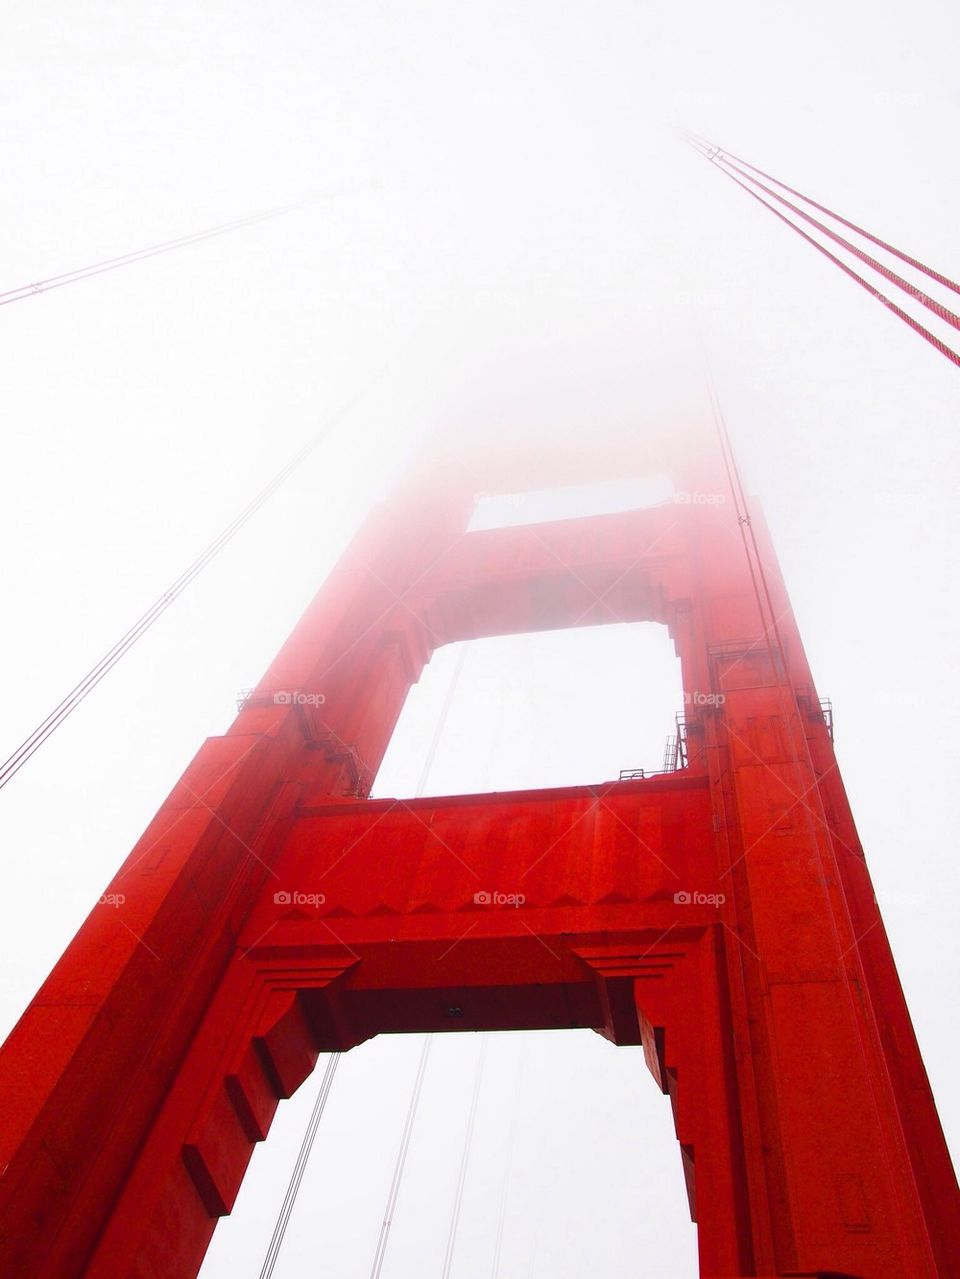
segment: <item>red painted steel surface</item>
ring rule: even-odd
[[[702,439],[690,453],[668,432],[659,445],[686,500],[623,514],[467,534],[472,492],[551,485],[590,470],[585,459],[537,464],[521,454],[428,472],[372,515],[225,736],[207,740],[109,887],[124,906],[97,905],[9,1038],[0,1064],[4,1177],[0,1181],[3,1273],[17,1276],[176,1279],[196,1274],[218,1217],[230,1211],[254,1144],[266,1136],[277,1104],[308,1076],[319,1054],[384,1032],[591,1026],[617,1043],[642,1045],[647,1067],[672,1104],[704,1276],[960,1276],[956,1182],[813,684],[771,548],[753,516],[777,627],[761,614],[762,582],[720,465]],[[409,689],[438,645],[470,637],[647,618],[667,624],[682,658],[690,764],[672,775],[562,789],[412,800],[365,798]],[[623,473],[633,458],[593,456],[591,475]]]

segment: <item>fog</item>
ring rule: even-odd
[[[286,202],[304,202],[290,214],[0,309],[5,464],[0,470],[4,671],[0,753],[6,756],[300,445],[352,403],[319,449],[0,795],[3,1033],[7,1033],[199,745],[230,725],[237,691],[255,683],[369,509],[430,439],[458,442],[531,428],[554,454],[585,431],[624,430],[702,397],[706,351],[747,484],[765,510],[819,690],[835,704],[838,756],[949,1143],[960,1143],[956,1062],[958,753],[956,739],[957,370],[679,140],[674,125],[697,129],[957,278],[957,7],[943,2],[827,6],[486,3],[60,3],[3,6],[0,291]],[[501,1276],[694,1276],[696,1251],[669,1109],[634,1051],[574,1031],[490,1037],[452,1276],[492,1275],[502,1209]],[[473,643],[468,651],[426,784],[427,793],[602,780],[624,767],[658,767],[680,688],[671,647],[653,625]],[[420,1046],[418,1037],[381,1038],[342,1058],[275,1275],[366,1276],[372,1260]],[[476,1035],[442,1035],[434,1046],[383,1275],[402,1279],[441,1270],[478,1050]],[[320,1078],[319,1070],[281,1110],[204,1265],[204,1279],[258,1273]],[[439,652],[409,702],[374,793],[414,792],[460,655]]]

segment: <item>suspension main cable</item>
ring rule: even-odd
[[[61,724],[215,557],[358,403],[364,393],[359,393],[335,412],[328,420],[221,532],[193,562],[94,666],[0,766],[0,790],[6,785]]]
[[[774,205],[765,200],[759,193],[728,169],[715,164],[716,168],[760,203],[826,257],[937,350],[955,366],[960,367],[960,353],[950,347],[912,316],[901,308],[890,298],[839,258]],[[690,142],[697,151],[712,161],[712,157],[702,147]]]
[[[712,143],[701,135],[688,130],[681,130],[688,140],[694,139],[709,151],[720,154],[741,164],[799,198],[809,205],[830,217],[929,277],[954,292],[960,294],[960,285],[951,279],[860,226],[731,152]]]
[[[733,170],[826,235],[880,274],[886,279],[954,328],[960,329],[960,317],[919,289],[851,242],[762,182],[753,177],[720,152],[712,161],[726,171]]]

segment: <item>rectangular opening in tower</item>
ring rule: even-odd
[[[673,481],[666,473],[653,473],[604,482],[522,492],[480,491],[474,494],[475,504],[469,527],[473,531],[534,524],[637,510],[672,502],[676,497]]]
[[[683,704],[680,665],[666,627],[656,622],[626,623],[496,637],[457,643],[439,649],[410,693],[375,782],[373,796],[402,796],[468,793],[583,784],[614,780],[625,770],[661,771],[665,766],[667,741],[676,731],[676,717]]]

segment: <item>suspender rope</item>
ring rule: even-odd
[[[379,1279],[386,1251],[387,1244],[417,1111],[425,1072],[433,1041],[431,1034],[423,1038],[423,1044],[397,1158],[371,1272],[371,1279]]]
[[[474,1135],[477,1109],[488,1041],[482,1036],[480,1043],[472,1098],[459,1170],[455,1197],[441,1279],[449,1279],[454,1252],[465,1184]]]
[[[415,793],[417,797],[422,796],[430,774],[441,738],[445,729],[452,703],[459,685],[460,678],[470,646],[469,641],[462,645],[453,674],[451,678],[434,732],[418,781]]]
[[[337,1052],[330,1056],[299,1152],[267,1251],[259,1279],[270,1279],[282,1244],[297,1195],[326,1103],[341,1054]]]
[[[403,1173],[420,1098],[424,1076],[433,1040],[431,1035],[425,1035],[405,1123],[372,1267],[370,1279],[379,1279],[384,1259]],[[445,727],[470,644],[464,644],[460,652],[434,731],[424,762],[415,792],[417,796],[422,795]]]
[[[512,1171],[516,1139],[523,1074],[525,1062],[526,1041],[521,1041],[521,1053],[518,1064],[510,1124],[507,1155],[501,1189],[501,1194],[492,1270],[492,1279],[499,1279],[502,1247],[508,1202],[508,1194]]]

